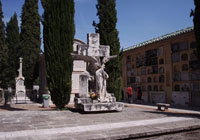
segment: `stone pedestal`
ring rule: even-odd
[[[15,96],[11,101],[12,103],[21,104],[31,103],[30,99],[22,92],[19,92],[18,95]]]
[[[109,103],[95,103],[83,104],[82,106],[84,111],[87,112],[103,111],[122,111],[124,107],[125,106],[121,103],[117,102],[113,102]]]
[[[82,98],[76,97],[74,98],[75,108],[81,110],[85,112],[91,112],[108,111],[122,111],[124,107],[124,104],[119,102],[116,102],[116,98],[114,97],[109,97],[111,98],[110,101],[112,102],[103,103],[96,101],[98,100],[93,100],[90,98]]]

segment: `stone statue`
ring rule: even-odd
[[[83,60],[89,64],[88,66],[91,72],[90,73],[90,77],[95,77],[90,79],[93,79],[93,82],[96,81],[96,85],[95,89],[90,89],[90,91],[93,90],[98,93],[99,97],[98,100],[101,102],[109,102],[109,97],[111,97],[112,96],[108,93],[107,92],[106,88],[107,88],[106,84],[106,80],[109,78],[108,74],[104,71],[105,65],[105,63],[109,61],[111,59],[117,57],[116,55],[112,56],[104,57],[102,61],[100,61],[100,57],[88,56],[80,55],[72,53],[71,54],[75,60]]]
[[[117,57],[116,54],[115,56],[105,57],[103,58],[101,67],[97,70],[96,71],[96,89],[99,95],[99,98],[100,102],[109,102],[109,98],[112,96],[108,93],[107,92],[107,85],[106,81],[109,77],[107,73],[104,71],[105,65],[105,63],[109,61],[111,59]]]
[[[107,73],[104,71],[104,66],[105,68],[104,64],[100,67],[102,68],[99,68],[96,72],[96,76],[95,74],[96,78],[96,90],[99,96],[99,101],[102,102],[108,102],[107,98],[105,98],[109,96],[108,95],[106,89],[106,81],[109,77]]]

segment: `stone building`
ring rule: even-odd
[[[123,91],[125,99],[127,99],[126,88],[129,86],[133,87],[134,91],[133,96],[133,101],[136,101],[136,87],[141,87],[142,91],[142,99],[146,102],[152,103],[163,102],[179,105],[186,105],[200,106],[200,64],[195,54],[196,50],[196,46],[193,26],[185,29],[174,32],[139,44],[128,48],[124,49],[123,56],[123,65],[122,69],[123,73]]]

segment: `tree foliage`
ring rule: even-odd
[[[17,70],[19,61],[18,57],[19,59],[20,41],[20,37],[18,24],[17,15],[15,12],[13,16],[12,16],[7,24],[6,29],[6,41],[8,48],[8,55],[9,71],[9,85],[13,87],[14,89],[15,82],[15,78],[17,75]]]
[[[40,16],[38,12],[38,0],[25,0],[25,2],[22,8],[21,23],[20,45],[20,55],[23,59],[23,75],[25,78],[25,84],[28,88],[32,88],[33,83],[36,78],[37,78],[38,74],[37,71],[38,73],[37,63],[40,51],[41,40],[40,37]]]
[[[2,88],[6,88],[8,83],[8,77],[7,79],[8,74],[7,69],[8,71],[8,54],[7,56],[8,51],[7,46],[5,40],[5,26],[3,21],[3,17],[2,4],[0,0],[0,87]]]
[[[100,35],[100,43],[104,45],[110,45],[110,54],[113,55],[118,55],[118,57],[117,58],[110,61],[106,64],[106,70],[109,76],[108,83],[107,81],[108,84],[107,89],[108,87],[108,92],[113,93],[114,93],[118,101],[119,99],[120,101],[121,95],[122,80],[121,75],[121,57],[119,56],[120,50],[120,44],[118,36],[118,32],[116,28],[117,18],[116,4],[116,0],[98,0],[98,4],[96,5],[97,11],[97,15],[99,18],[99,22],[98,24],[94,22],[93,23],[94,28],[95,26],[96,33],[99,33]]]
[[[200,60],[200,0],[194,0],[195,8],[193,21],[194,23],[194,29],[197,45],[197,55]]]
[[[70,99],[71,89],[71,78],[73,62],[72,57],[70,53],[72,52],[73,48],[73,41],[75,32],[74,17],[74,0],[61,0],[57,1],[47,0],[42,0],[42,4],[44,8],[43,22],[44,28],[43,32],[44,40],[44,47],[46,64],[47,74],[47,80],[53,103],[59,108],[64,108],[64,106],[68,103]]]

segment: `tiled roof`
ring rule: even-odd
[[[130,50],[144,46],[149,44],[157,42],[163,40],[171,38],[185,33],[191,32],[195,29],[193,27],[189,27],[181,30],[178,30],[178,31],[167,34],[159,37],[155,38],[152,39],[141,43],[130,47],[126,48],[123,50],[124,52]]]

